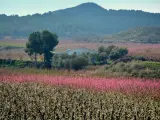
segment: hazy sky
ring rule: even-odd
[[[38,13],[42,13],[50,11],[54,11],[60,9],[62,9],[75,6],[86,2],[94,2],[98,4],[107,9],[130,9],[141,10],[149,12],[160,13],[160,0],[0,0],[0,14],[6,14],[8,15],[17,14],[22,16],[23,15]]]

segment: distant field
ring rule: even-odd
[[[2,39],[4,40],[0,40],[0,46],[10,46],[21,47],[25,47],[25,44],[27,40],[25,39],[4,39],[6,40]]]
[[[155,59],[160,60],[160,44],[146,44],[130,43],[99,43],[95,43],[79,42],[74,41],[70,40],[60,40],[59,44],[56,48],[57,53],[58,52],[62,51],[66,51],[68,49],[82,48],[83,47],[91,49],[96,50],[101,46],[106,46],[113,45],[113,44],[117,46],[123,47],[127,47],[129,50],[129,55],[133,55],[134,56],[138,55],[139,56],[143,56]],[[19,39],[15,40],[9,39],[11,40],[0,40],[0,46],[12,46],[21,47],[25,47],[25,44],[27,40],[23,39]],[[24,53],[25,57],[26,56],[25,52],[23,50],[13,51],[8,51],[4,50],[6,51],[0,51],[1,58],[5,53],[8,54],[13,54],[13,56],[18,56],[14,54],[21,54],[22,57],[23,53]]]

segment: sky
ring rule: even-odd
[[[37,13],[44,13],[49,11],[53,11],[61,9],[63,9],[76,6],[83,3],[89,2],[93,2],[98,4],[106,9],[113,9],[117,10],[119,9],[123,9],[132,10],[130,9],[138,10],[142,10],[148,12],[156,13],[160,13],[160,0],[0,0],[0,14],[14,15],[17,14],[21,16]]]

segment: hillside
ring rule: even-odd
[[[58,34],[58,36],[65,38],[70,38],[82,36],[100,36],[108,34],[111,34],[126,30],[131,28],[148,26],[160,26],[160,14],[150,13],[145,12],[141,11],[127,10],[107,10],[98,5],[94,3],[85,3],[74,7],[60,10],[51,12],[49,12],[42,14],[38,14],[23,16],[21,17],[17,15],[13,16],[0,15],[0,37],[7,36],[20,36],[25,37],[29,35],[29,33],[33,32],[34,31],[47,29]]]
[[[117,33],[118,34],[109,35],[105,37],[104,36],[104,41],[111,41],[109,42],[113,41],[116,42],[114,41],[120,42],[118,41],[123,42],[129,42],[144,43],[160,43],[160,27],[141,27],[139,28],[129,29],[129,30]]]

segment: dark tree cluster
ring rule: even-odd
[[[37,56],[38,54],[42,55],[43,53],[44,59],[44,63],[46,64],[43,64],[47,67],[51,67],[51,60],[53,55],[52,55],[51,51],[54,50],[55,46],[58,45],[59,41],[58,40],[58,36],[54,33],[48,32],[50,31],[44,30],[46,31],[38,32],[34,32],[30,34],[28,41],[26,44],[26,48],[25,50],[28,54],[29,55],[33,55],[34,53],[34,58],[37,65]]]
[[[118,59],[123,57],[124,56],[128,54],[128,50],[127,48],[123,48],[112,45],[111,45],[107,47],[101,46],[98,48],[98,53],[92,54],[91,55],[91,60],[92,64],[97,65],[97,64],[104,65],[102,64],[107,64],[107,61],[110,60],[114,61]]]

